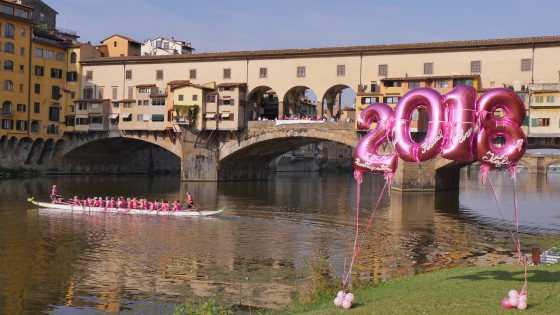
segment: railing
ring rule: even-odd
[[[542,84],[530,84],[529,86],[529,90],[534,91],[553,90],[560,91],[560,84],[558,83],[544,83]]]
[[[13,110],[10,108],[6,109],[5,107],[2,111],[2,116],[13,116]]]

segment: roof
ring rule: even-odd
[[[123,99],[121,100],[116,101],[114,102],[123,103],[136,103],[136,100],[134,99]]]
[[[239,86],[239,87],[243,86],[247,86],[247,83],[239,82],[231,82],[229,83],[223,83],[216,85],[219,87],[235,86]]]
[[[448,79],[452,79],[473,78],[478,78],[481,76],[477,74],[476,75],[472,74],[465,74],[463,75],[439,75],[427,76],[405,77],[384,78],[379,81],[412,81],[427,80]]]
[[[138,84],[135,86],[136,88],[151,87],[156,86],[156,84],[151,83],[153,84],[147,83],[149,84]]]
[[[166,84],[169,85],[174,86],[187,84],[191,81],[189,80],[174,80],[170,81]]]
[[[126,40],[130,42],[133,42],[141,45],[144,43],[135,40],[131,38],[118,34],[116,34],[109,36],[110,37],[104,39],[99,42],[102,43],[107,40],[113,37],[119,37]]]
[[[418,43],[375,45],[334,47],[299,49],[244,51],[221,52],[167,55],[133,56],[105,57],[93,58],[83,62],[84,64],[95,63],[120,63],[124,61],[137,62],[150,62],[189,61],[211,59],[220,59],[224,60],[233,59],[278,58],[284,58],[292,56],[345,55],[365,55],[388,54],[414,52],[472,50],[479,49],[499,49],[529,47],[544,46],[560,46],[560,35],[549,36],[514,38],[473,40]]]

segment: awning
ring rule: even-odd
[[[76,113],[75,118],[88,118],[88,114],[77,114]]]
[[[110,113],[108,116],[109,119],[116,119],[119,115],[119,113]]]
[[[230,117],[230,113],[222,113],[221,116],[223,118],[229,118]]]
[[[150,119],[150,115],[148,114],[143,114],[142,119],[144,121],[149,121]]]
[[[214,119],[214,118],[216,114],[212,113],[208,113],[206,114],[205,115],[205,119]]]
[[[127,119],[131,118],[132,114],[133,113],[124,113],[123,115],[123,119]]]

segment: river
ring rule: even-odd
[[[346,174],[300,173],[276,173],[266,181],[220,182],[182,182],[175,176],[48,176],[26,179],[0,179],[0,314],[94,314],[106,312],[142,313],[149,308],[152,313],[172,311],[172,303],[212,297],[222,303],[241,304],[248,308],[287,309],[294,294],[303,287],[308,276],[304,262],[324,257],[340,277],[351,256],[355,229],[356,184],[350,172]],[[375,283],[393,278],[453,266],[493,264],[503,262],[515,263],[512,241],[502,221],[488,183],[482,185],[478,171],[462,172],[461,189],[436,193],[403,193],[396,191],[384,195],[355,267],[353,279]],[[187,190],[193,194],[198,207],[205,210],[225,208],[225,212],[215,217],[192,218],[100,213],[88,214],[38,210],[25,200],[30,196],[46,201],[53,183],[64,196],[119,196],[155,199],[184,200]],[[517,176],[521,240],[528,255],[533,237],[555,238],[560,232],[560,173],[551,172],[547,175],[531,175],[520,171]],[[382,176],[365,175],[361,186],[360,225],[363,232],[384,183]],[[506,220],[513,228],[513,181],[506,172],[493,171],[491,175]]]

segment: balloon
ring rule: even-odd
[[[527,300],[527,296],[525,294],[521,294],[519,297],[519,302],[525,302],[526,304]]]
[[[511,290],[508,292],[508,296],[511,298],[516,297],[514,298],[519,298],[519,293],[515,290]]]
[[[444,141],[444,116],[443,97],[436,90],[429,88],[419,88],[408,92],[400,99],[395,110],[395,121],[393,129],[394,144],[396,152],[401,159],[410,162],[421,162],[434,158],[439,154],[442,142]],[[424,140],[417,144],[410,135],[410,123],[414,110],[419,108],[427,108],[429,117],[429,125],[427,133]]]
[[[508,308],[512,308],[512,307],[509,302],[509,298],[505,298],[503,299],[502,299],[501,303],[502,307],[506,308],[510,309]]]
[[[346,295],[344,299],[349,301],[352,302],[354,301],[355,297],[353,293],[350,293],[346,294]]]
[[[398,159],[396,154],[379,154],[378,149],[387,139],[387,135],[392,126],[393,120],[393,110],[389,105],[381,103],[374,103],[365,108],[358,117],[357,124],[358,130],[369,130],[372,122],[377,121],[377,126],[360,140],[357,145],[354,154],[354,167],[355,171],[360,171],[370,173],[392,173],[396,172]]]
[[[519,301],[518,298],[519,297],[510,297],[509,300],[509,304],[513,307],[517,306]]]
[[[526,302],[519,301],[518,305],[517,303],[517,308],[522,310],[526,309],[528,305],[527,304]]]
[[[341,290],[337,292],[337,297],[344,298],[345,294],[346,293],[342,290]]]
[[[337,296],[334,300],[334,304],[338,307],[342,305],[342,300],[343,302],[342,298]]]
[[[477,136],[477,157],[479,162],[492,168],[500,168],[512,166],[522,158],[527,148],[527,139],[525,134],[520,127],[526,116],[526,110],[523,102],[516,93],[508,89],[503,88],[499,88],[488,91],[481,96],[477,103],[477,111],[479,115],[479,122],[482,127]],[[500,147],[495,146],[492,141],[498,137],[503,137],[505,144]],[[504,112],[504,116],[499,118],[494,117],[494,112],[501,108]]]
[[[351,308],[352,303],[350,301],[346,300],[345,299],[342,303],[342,307],[345,309],[347,309]]]
[[[445,139],[444,143],[441,149],[441,157],[456,161],[463,161],[470,162],[475,159],[475,155],[473,151],[473,144],[475,137],[474,126],[475,116],[476,88],[465,85],[458,85],[449,93],[445,95],[443,100],[445,107],[446,126]]]

